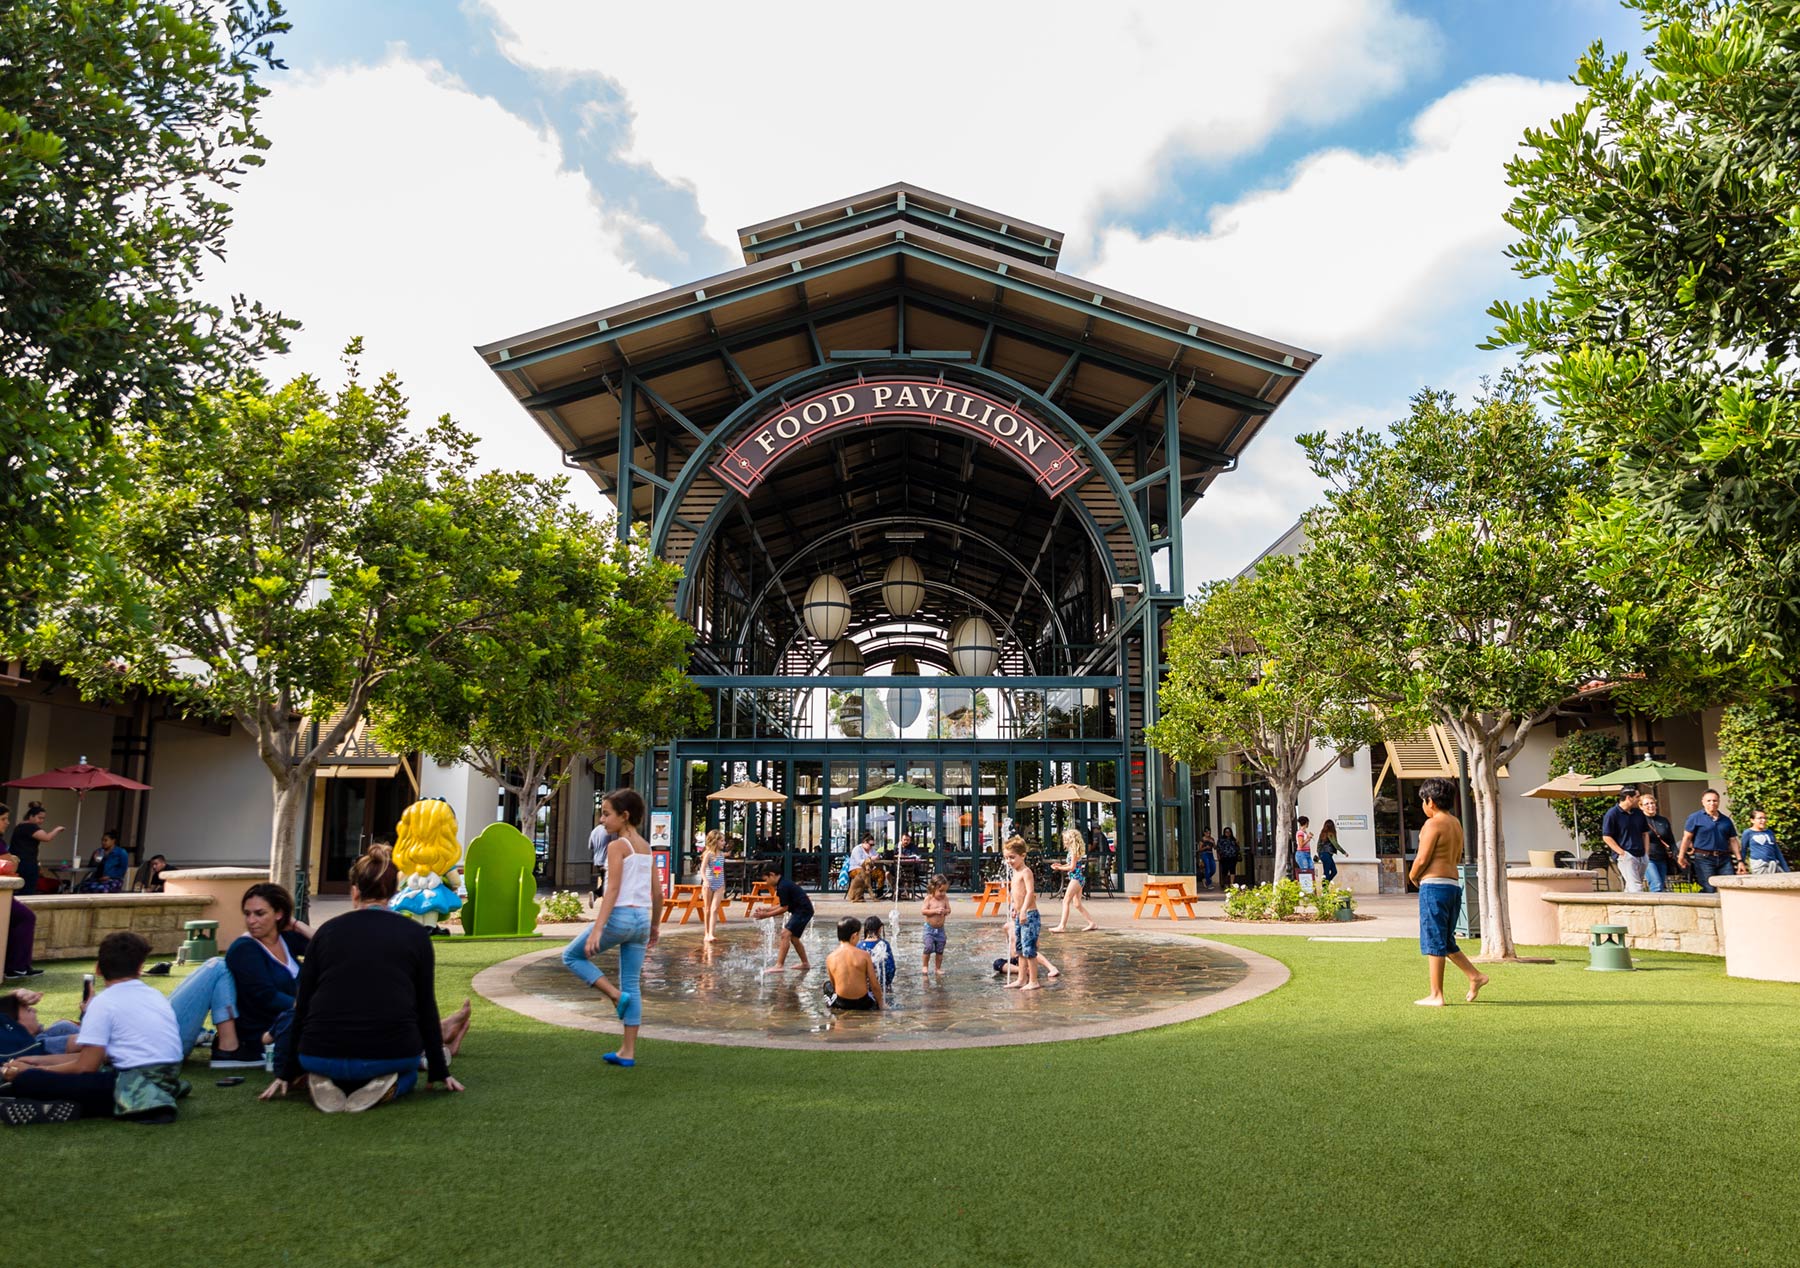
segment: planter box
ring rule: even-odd
[[[163,873],[165,894],[204,898],[213,903],[206,918],[219,920],[218,944],[222,949],[245,932],[241,909],[243,893],[249,886],[270,880],[267,869],[235,867],[168,870]]]
[[[1555,893],[1594,893],[1594,881],[1602,874],[1597,871],[1533,867],[1513,867],[1506,872],[1507,899],[1514,941],[1522,945],[1555,945],[1562,941],[1557,909],[1544,901],[1546,896]]]
[[[1729,976],[1771,981],[1800,982],[1800,875],[1786,874],[1714,877],[1723,916],[1726,970]]]
[[[186,937],[182,926],[188,920],[210,918],[211,898],[142,893],[46,895],[22,900],[38,918],[32,951],[34,960],[93,959],[101,939],[118,930],[132,930],[149,940],[153,954],[172,955]]]
[[[1544,894],[1542,902],[1557,911],[1561,945],[1584,946],[1589,944],[1591,927],[1600,923],[1626,926],[1628,947],[1676,951],[1718,956],[1725,954],[1719,896],[1694,893],[1606,892]]]

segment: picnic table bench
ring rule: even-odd
[[[990,903],[994,906],[994,914],[998,914],[1005,909],[1009,900],[1008,887],[1003,881],[988,881],[981,892],[975,896],[977,917],[988,914],[987,908]]]
[[[669,899],[663,906],[662,922],[667,923],[676,910],[681,912],[680,924],[685,924],[691,915],[697,915],[704,920],[707,897],[707,887],[703,884],[680,883],[672,886]],[[726,921],[725,910],[722,903],[718,918],[719,924]]]
[[[1187,880],[1169,882],[1146,881],[1138,894],[1133,897],[1133,919],[1139,919],[1148,907],[1151,916],[1166,915],[1172,920],[1178,920],[1184,914],[1191,919],[1195,919],[1194,906],[1199,900],[1198,895],[1189,892]]]
[[[762,880],[758,880],[753,883],[750,889],[740,896],[745,904],[744,917],[749,918],[756,906],[762,903],[774,906],[777,902],[774,883]]]

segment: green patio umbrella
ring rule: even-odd
[[[1586,781],[1588,785],[1620,785],[1634,783],[1684,782],[1705,782],[1713,778],[1708,772],[1646,757],[1632,764],[1594,777]]]
[[[893,803],[903,816],[905,804],[911,802],[941,802],[950,800],[949,795],[903,781],[897,781],[858,795],[850,800],[865,802],[880,802]],[[900,862],[897,853],[895,864],[894,889],[895,902],[898,903],[900,888]]]

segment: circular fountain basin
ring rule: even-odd
[[[941,975],[921,975],[921,926],[916,920],[890,936],[898,969],[887,1009],[878,1013],[836,1013],[824,1005],[825,957],[837,943],[825,919],[810,928],[805,941],[812,968],[803,974],[790,953],[787,972],[765,973],[774,960],[763,928],[728,924],[713,945],[692,937],[663,938],[647,958],[642,977],[645,1038],[718,1044],[811,1049],[861,1048],[895,1050],[1038,1043],[1096,1037],[1186,1021],[1271,991],[1289,976],[1283,965],[1253,952],[1163,931],[1113,930],[1046,936],[1039,947],[1060,972],[1036,992],[1005,988],[992,965],[1008,948],[1004,926],[952,922]],[[552,1025],[616,1033],[619,1027],[610,1003],[562,966],[560,949],[533,953],[486,969],[475,978],[474,989],[491,1001]],[[598,963],[609,974],[617,972],[617,958],[609,951]]]

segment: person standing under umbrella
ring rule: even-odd
[[[1659,813],[1658,800],[1654,792],[1641,797],[1640,806],[1649,829],[1649,840],[1645,871],[1649,892],[1665,892],[1677,871],[1674,857],[1675,841],[1670,821]]]
[[[61,825],[47,830],[44,826],[46,811],[42,803],[34,801],[29,803],[17,826],[13,830],[10,842],[10,852],[18,858],[18,873],[24,883],[21,893],[31,895],[39,892],[39,853],[41,845],[54,841],[67,828]]]

